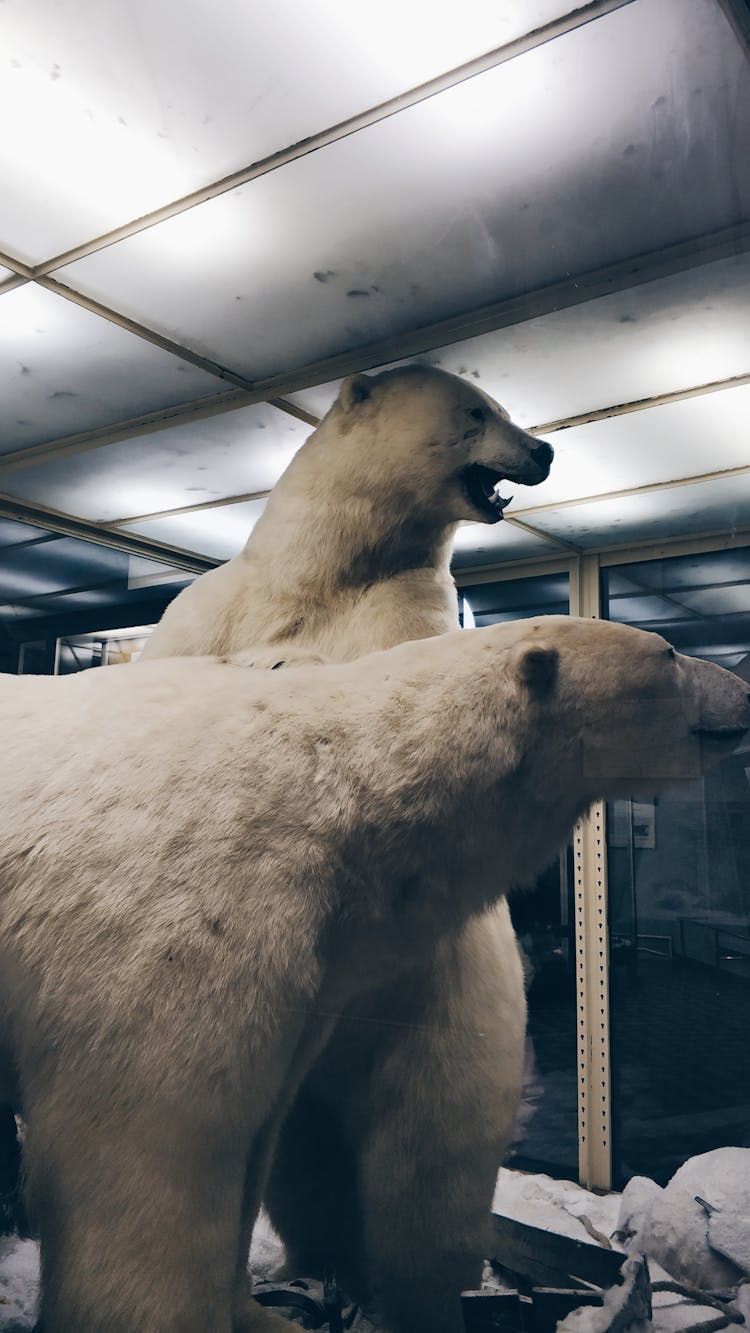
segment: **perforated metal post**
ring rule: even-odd
[[[609,1188],[611,1184],[610,1043],[609,1006],[609,964],[607,902],[606,818],[604,803],[598,801],[578,824],[574,832],[574,871],[579,1149],[579,1175],[581,1183],[588,1188]],[[597,556],[582,556],[571,576],[571,613],[591,618],[600,617],[599,565]]]

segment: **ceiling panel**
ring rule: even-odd
[[[715,0],[638,0],[606,17],[202,206],[63,269],[64,280],[253,378],[348,349],[582,272],[734,223],[750,206],[750,159],[742,146],[750,137],[750,86],[743,54]]]
[[[220,560],[230,559],[241,549],[265,506],[265,500],[253,500],[191,513],[130,524],[125,529],[148,538]]]
[[[222,381],[72,303],[31,283],[0,297],[0,454],[134,416],[162,407],[222,392],[227,387]]]
[[[750,254],[742,254],[501,329],[430,352],[416,359],[471,379],[507,408],[513,418],[527,427],[750,372]],[[338,380],[289,395],[290,400],[321,416],[331,405],[342,382]]]
[[[3,475],[0,469],[0,488],[15,496],[96,521],[110,521],[270,489],[310,433],[310,426],[264,403],[197,422],[174,427],[76,455],[46,461]]]
[[[750,528],[750,474],[737,477],[668,488],[651,493],[549,510],[533,515],[533,524],[538,529],[572,542],[586,549],[643,541],[720,531],[730,532]]]
[[[235,0],[158,0],[6,0],[0,8],[0,41],[6,66],[0,93],[0,119],[14,130],[0,141],[0,178],[14,183],[3,199],[0,247],[36,263],[202,186],[523,33],[575,6],[556,0],[518,0],[499,6],[492,0],[474,0],[467,10],[447,0],[432,0],[428,24],[420,11],[395,0],[381,0],[365,25],[359,6],[342,5],[339,0],[279,0],[263,5],[238,5]]]

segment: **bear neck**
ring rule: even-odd
[[[319,448],[311,449],[308,441],[276,485],[244,549],[242,558],[263,563],[263,574],[269,589],[278,587],[278,578],[283,578],[284,589],[295,587],[306,597],[324,596],[328,599],[340,592],[362,589],[411,571],[426,570],[448,577],[452,545],[457,523],[435,515],[433,497],[429,497],[429,507],[405,486],[387,476],[380,485],[362,485],[353,464],[340,457],[327,457],[323,468]]]

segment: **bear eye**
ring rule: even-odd
[[[483,408],[479,407],[475,407],[467,410],[467,415],[476,421],[481,422],[485,421],[485,412]]]
[[[673,646],[669,645],[663,652],[663,655],[667,658],[674,660],[676,657],[676,652]]]

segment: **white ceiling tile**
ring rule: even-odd
[[[241,550],[265,506],[265,500],[256,500],[185,514],[127,525],[127,530],[156,541],[221,560],[229,559]]]
[[[376,14],[365,18],[358,7],[335,0],[277,0],[261,5],[238,5],[235,0],[158,0],[5,0],[0,13],[0,41],[6,66],[0,93],[0,119],[14,129],[0,141],[0,178],[14,185],[3,197],[1,246],[37,263],[331,125],[566,12],[572,6],[562,0],[519,0],[499,6],[492,0],[475,0],[461,10],[447,0],[432,0],[428,23],[417,6],[404,6],[401,0],[380,0]]]
[[[540,530],[572,542],[586,549],[643,541],[656,541],[666,538],[720,531],[730,532],[750,528],[750,474],[738,477],[676,487],[645,494],[544,511],[529,519]]]
[[[251,377],[261,377],[554,282],[574,274],[731,224],[750,209],[750,159],[739,146],[750,137],[750,82],[743,54],[714,0],[638,0],[604,18],[213,201],[67,267],[64,280]]]
[[[227,384],[80,307],[32,283],[0,296],[0,454],[131,417],[162,407],[223,392]]]
[[[521,516],[529,510],[529,521],[537,522],[532,512],[539,506],[646,485],[652,485],[747,465],[750,461],[746,423],[750,412],[750,385],[744,385],[608,418],[548,434],[556,453],[548,479],[535,488],[514,485],[514,512]]]
[[[185,424],[71,456],[41,461],[33,466],[15,470],[2,477],[0,487],[10,494],[87,519],[106,522],[271,489],[311,430],[308,425],[263,403],[197,422]]]

